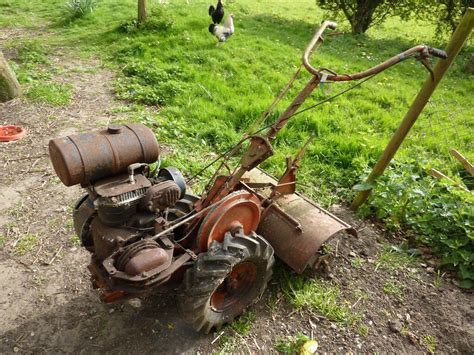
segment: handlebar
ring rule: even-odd
[[[313,50],[317,43],[323,40],[322,35],[324,31],[328,28],[334,30],[337,28],[337,23],[329,21],[324,21],[321,26],[316,32],[312,39],[306,48],[303,55],[303,64],[310,73],[314,75],[320,75],[320,71],[313,67],[309,62],[309,58],[313,51]]]
[[[448,57],[447,53],[443,50],[438,49],[436,48],[428,47],[428,52],[432,55],[439,58],[443,59],[447,59]]]
[[[316,69],[309,62],[309,58],[317,44],[323,41],[322,33],[328,28],[333,30],[337,27],[336,23],[329,21],[324,21],[321,26],[316,32],[305,50],[303,56],[303,65],[310,73],[318,77],[322,77],[322,70],[323,70],[329,73],[325,80],[328,81],[343,81],[358,80],[378,73],[398,63],[418,54],[418,58],[423,61],[431,55],[443,59],[447,59],[447,55],[445,51],[423,45],[419,45],[409,49],[367,70],[352,74],[338,74],[328,69],[324,68]]]

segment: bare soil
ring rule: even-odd
[[[390,270],[380,266],[377,261],[385,243],[400,243],[399,238],[390,239],[389,234],[370,222],[360,220],[340,206],[333,211],[359,229],[359,238],[345,236],[339,240],[337,256],[329,273],[325,276],[341,287],[344,298],[362,318],[359,323],[368,326],[368,335],[358,330],[357,326],[346,327],[333,323],[312,311],[294,309],[283,296],[277,283],[273,281],[262,298],[251,310],[256,316],[250,332],[242,337],[229,327],[220,332],[207,335],[196,333],[180,319],[176,308],[174,294],[154,294],[139,302],[110,305],[100,303],[97,293],[91,288],[87,268],[89,254],[79,246],[72,229],[71,208],[82,193],[79,187],[67,188],[60,183],[49,163],[47,144],[51,138],[101,127],[123,118],[112,109],[124,104],[114,100],[111,85],[113,74],[102,67],[98,60],[79,60],[67,53],[56,53],[52,59],[62,70],[56,81],[70,83],[74,89],[72,104],[60,108],[30,102],[22,97],[0,105],[0,124],[18,124],[29,130],[27,136],[20,141],[0,144],[0,264],[0,353],[89,353],[94,352],[147,353],[218,352],[222,346],[221,338],[213,343],[216,337],[232,336],[238,339],[236,347],[227,350],[233,352],[273,352],[276,341],[290,335],[304,333],[318,340],[321,352],[427,352],[426,336],[436,339],[436,352],[469,353],[474,349],[473,296],[457,288],[449,278],[436,272],[433,259],[426,257],[408,270]],[[401,295],[386,294],[383,289],[387,282],[397,283],[403,290]],[[269,307],[270,301],[276,297],[276,307]]]

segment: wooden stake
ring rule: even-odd
[[[393,158],[402,143],[424,108],[440,81],[468,38],[474,26],[474,8],[468,8],[445,50],[448,56],[446,60],[438,60],[433,72],[434,79],[429,75],[423,86],[411,106],[400,125],[388,144],[366,181],[366,183],[371,184],[382,175],[388,165]],[[367,200],[371,190],[366,190],[358,193],[351,205],[351,209],[355,210]]]
[[[474,176],[474,166],[460,153],[455,149],[451,149],[450,152],[450,154],[460,162],[468,172],[471,176]]]
[[[468,192],[470,192],[470,190],[456,182],[438,170],[433,168],[429,170],[430,175],[431,175],[436,178],[442,180],[440,179],[445,179],[455,186]]]

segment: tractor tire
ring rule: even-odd
[[[222,243],[214,241],[207,252],[200,253],[194,265],[186,271],[181,292],[178,298],[179,307],[185,321],[189,323],[198,331],[209,333],[212,328],[220,329],[223,325],[230,322],[237,316],[243,313],[246,308],[257,301],[263,293],[272,275],[272,269],[274,262],[273,249],[265,239],[255,233],[245,236],[241,234],[234,237],[227,233]]]

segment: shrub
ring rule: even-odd
[[[86,15],[91,13],[97,5],[96,0],[68,0],[65,4],[65,11],[67,15],[70,19],[75,19],[80,18]]]

